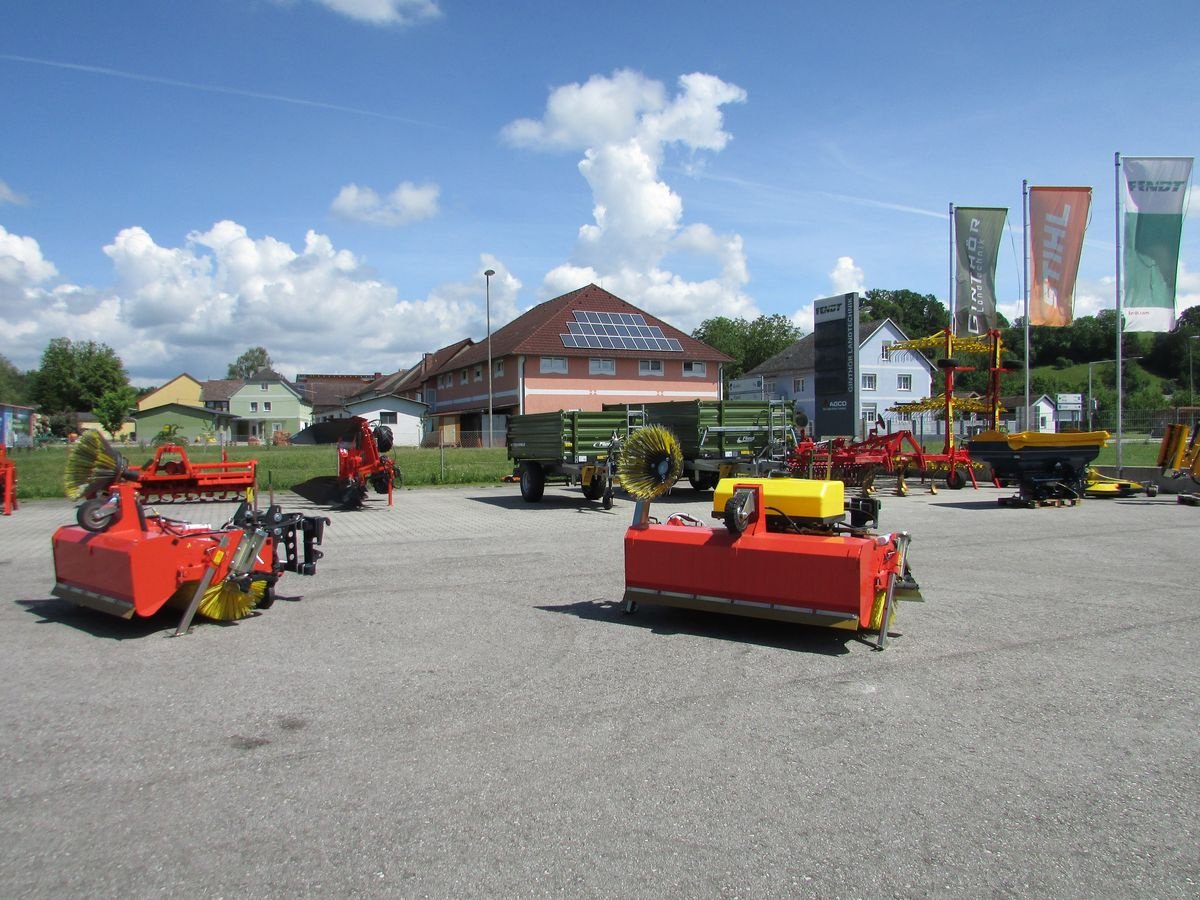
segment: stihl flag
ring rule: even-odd
[[[1091,187],[1031,187],[1029,194],[1031,279],[1029,316],[1031,325],[1067,326],[1072,323],[1074,290],[1091,201]]]

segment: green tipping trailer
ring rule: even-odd
[[[672,430],[679,440],[684,460],[684,469],[693,488],[699,490],[712,490],[721,478],[736,475],[762,476],[784,469],[786,457],[797,444],[794,426],[794,401],[769,400],[689,400],[651,403],[628,408],[644,411],[646,424],[662,425]],[[613,411],[624,407],[612,405],[604,408]]]
[[[603,411],[565,411],[517,415],[509,418],[506,433],[507,454],[519,474],[522,498],[527,502],[540,502],[547,480],[581,484],[586,499],[602,501],[605,508],[611,508],[613,475],[620,442],[634,429],[641,426],[644,420],[640,409],[622,407]]]

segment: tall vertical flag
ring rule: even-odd
[[[1030,325],[1066,326],[1072,323],[1074,290],[1089,213],[1092,192],[1090,187],[1030,187],[1029,192],[1030,248],[1031,269],[1029,319]]]
[[[997,326],[995,286],[995,275],[999,246],[1007,214],[1007,208],[977,208],[955,207],[954,212],[956,255],[955,333],[961,336],[981,335]]]
[[[1180,241],[1193,160],[1189,157],[1126,157],[1122,160],[1124,167],[1124,297],[1125,331],[1167,332],[1173,329],[1175,321],[1175,299]]]

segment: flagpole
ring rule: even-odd
[[[949,205],[949,233],[950,237],[949,244],[949,274],[950,278],[949,285],[949,326],[952,334],[956,336],[955,278],[955,236],[954,205],[951,201]]]
[[[1025,361],[1024,369],[1025,381],[1025,430],[1029,430],[1029,424],[1031,417],[1030,360],[1030,302],[1029,279],[1028,196],[1028,182],[1025,178],[1022,183],[1023,201],[1023,249],[1024,253],[1023,270],[1024,294],[1024,327]]]
[[[1114,156],[1115,202],[1115,236],[1116,240],[1115,269],[1116,355],[1116,387],[1117,435],[1116,458],[1117,477],[1122,477],[1123,469],[1123,454],[1122,450],[1123,428],[1122,349],[1123,325],[1121,283],[1122,270],[1121,249],[1122,224],[1121,217],[1120,153],[1116,152]]]

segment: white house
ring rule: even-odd
[[[858,419],[860,435],[874,428],[893,431],[905,429],[920,433],[936,434],[939,429],[932,413],[922,413],[911,419],[889,409],[897,404],[924,399],[941,390],[940,381],[934,391],[936,368],[920,352],[904,350],[886,354],[884,347],[909,339],[891,319],[860,323],[858,369],[860,374]],[[800,425],[813,421],[815,414],[815,335],[809,334],[747,373],[747,377],[762,376],[762,395],[767,399],[794,400]]]
[[[420,447],[423,433],[423,421],[427,416],[429,407],[427,403],[401,395],[398,391],[408,372],[404,371],[377,378],[361,390],[347,397],[344,404],[346,413],[385,425],[392,431],[395,446]]]
[[[1055,401],[1047,394],[1031,397],[1032,411],[1029,428],[1025,428],[1025,395],[1006,395],[1001,397],[1001,404],[1005,409],[1001,412],[999,423],[1001,430],[1012,432],[1030,431],[1043,432],[1055,432],[1057,409]]]

